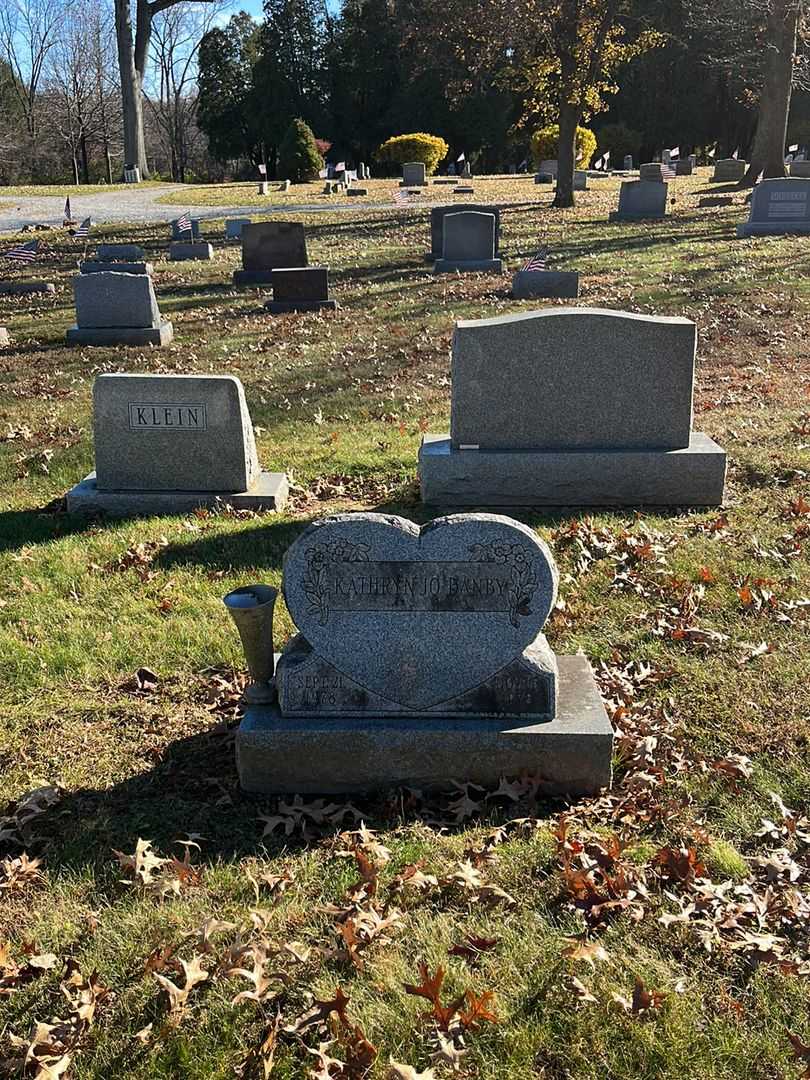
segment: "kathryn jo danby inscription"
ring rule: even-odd
[[[530,602],[538,584],[531,552],[522,545],[499,541],[469,546],[470,561],[373,561],[369,559],[369,546],[343,540],[311,547],[306,550],[307,572],[303,582],[305,592],[320,625],[326,626],[331,612],[380,612],[397,611],[420,612],[508,612],[511,624],[518,627],[520,618],[531,614]]]
[[[191,431],[207,431],[206,405],[202,404],[163,404],[130,402],[129,407],[129,427],[134,430],[147,429],[163,429],[170,428]]]

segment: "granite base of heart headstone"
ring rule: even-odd
[[[211,261],[213,257],[213,248],[210,243],[201,241],[176,241],[169,244],[169,261]]]
[[[423,502],[444,507],[624,506],[712,506],[723,501],[726,453],[709,436],[692,431],[692,408],[696,344],[696,325],[687,319],[648,316],[602,309],[561,307],[456,324],[451,365],[451,433],[424,436],[418,464]]]
[[[763,180],[753,189],[748,222],[737,227],[737,237],[767,235],[810,234],[810,179],[790,177]]]
[[[81,346],[140,345],[166,346],[173,340],[173,326],[160,315],[151,277],[146,274],[130,274],[111,270],[77,276],[73,282],[77,324],[67,331],[66,338],[68,344]]]
[[[495,242],[498,229],[498,221],[494,213],[466,209],[444,215],[442,222],[442,256],[434,263],[434,273],[477,272],[502,273],[502,259],[496,255]]]
[[[286,474],[265,472],[260,468],[251,421],[241,381],[231,376],[104,374],[97,377],[93,387],[95,470],[67,494],[68,511],[121,516],[187,512],[199,507],[226,504],[238,509],[275,510],[283,508],[289,492]]]
[[[641,179],[637,181],[623,181],[621,185],[618,209],[609,215],[609,222],[626,222],[661,219],[666,216],[668,183]]]
[[[579,273],[575,271],[546,270],[519,270],[512,277],[512,295],[514,299],[557,298],[575,298],[579,296]]]
[[[252,223],[244,227],[241,234],[242,252],[242,268],[234,272],[232,279],[234,286],[271,285],[273,272],[277,269],[307,267],[308,260],[304,225],[299,222],[273,222]]]
[[[610,785],[613,731],[585,656],[555,656],[541,630],[556,600],[558,576],[551,552],[529,527],[498,515],[468,514],[438,519],[423,527],[391,515],[359,513],[327,518],[309,525],[284,558],[282,586],[287,607],[299,631],[276,661],[276,701],[247,705],[236,739],[237,768],[243,789],[262,794],[362,792],[406,785],[432,789],[453,779],[491,785],[506,777],[532,773],[550,794],[588,795]]]
[[[16,296],[28,295],[47,294],[52,295],[56,293],[56,287],[54,283],[48,282],[41,280],[29,280],[27,281],[0,281],[0,295],[18,295]]]
[[[328,267],[301,267],[277,269],[273,271],[271,281],[273,292],[273,299],[264,305],[266,310],[273,314],[278,314],[324,310],[334,310],[338,307],[336,301],[329,298],[328,281]]]

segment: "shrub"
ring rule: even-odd
[[[558,155],[559,133],[559,125],[548,126],[533,133],[531,140],[531,149],[535,167],[539,167],[540,162],[545,159],[556,159]],[[596,137],[591,129],[579,125],[576,130],[575,149],[575,168],[583,168],[587,166],[596,150],[597,142]]]
[[[279,148],[279,167],[281,176],[297,183],[317,179],[319,172],[323,167],[323,159],[317,148],[313,132],[303,120],[295,119],[290,123]]]
[[[611,156],[610,163],[613,168],[622,168],[624,157],[631,154],[638,164],[640,150],[643,136],[623,123],[606,124],[597,132],[597,136],[600,153],[609,151]]]
[[[379,160],[399,163],[418,162],[424,163],[428,175],[433,174],[439,162],[445,158],[449,150],[447,142],[440,137],[422,133],[414,133],[391,137],[378,148],[376,156]]]

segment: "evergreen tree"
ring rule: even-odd
[[[316,145],[314,135],[310,127],[302,119],[296,119],[290,124],[279,148],[279,169],[281,174],[296,183],[317,179],[320,170],[323,166],[323,159]]]
[[[211,154],[220,161],[245,157],[263,161],[261,111],[256,108],[256,96],[253,86],[253,72],[258,57],[259,25],[243,11],[232,17],[225,27],[212,30],[203,37],[199,52],[198,89],[199,93],[198,122],[207,137]]]

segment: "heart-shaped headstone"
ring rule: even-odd
[[[514,660],[537,637],[556,599],[557,571],[550,550],[527,526],[500,515],[462,514],[439,518],[421,528],[404,518],[368,513],[333,516],[312,524],[288,550],[284,559],[283,591],[290,614],[303,635],[325,660],[360,685],[407,710],[429,709],[476,687]]]

